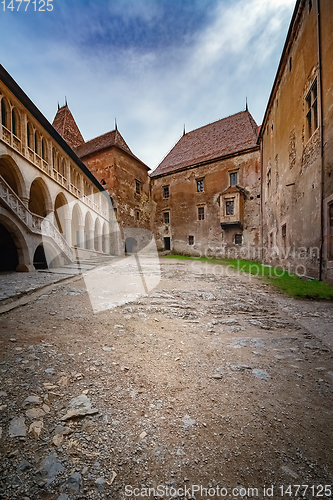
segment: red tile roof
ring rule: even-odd
[[[149,167],[146,165],[138,158],[134,155],[117,129],[116,129],[95,138],[79,146],[75,150],[77,155],[82,159],[90,155],[97,153],[101,151],[112,147],[116,147],[122,150],[131,156],[138,161],[149,170]]]
[[[184,134],[155,170],[151,173],[151,177],[155,177],[163,175],[204,162],[210,161],[245,150],[257,147],[257,137],[258,139],[257,125],[251,115],[248,111],[243,111]]]
[[[69,145],[73,149],[78,146],[84,143],[83,137],[79,129],[71,112],[66,103],[66,105],[58,109],[57,113],[53,121],[53,126],[57,131]]]

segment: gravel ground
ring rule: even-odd
[[[178,498],[333,498],[330,492],[333,474],[332,419],[333,369],[331,345],[333,333],[333,307],[332,303],[304,302],[287,299],[263,283],[245,276],[223,276],[211,274],[215,269],[185,261],[161,259],[162,281],[149,295],[116,308],[93,314],[84,280],[77,277],[70,283],[56,285],[26,304],[0,316],[1,379],[0,396],[0,499],[16,500],[114,499],[153,497],[152,487],[166,500],[179,493]],[[292,485],[307,485],[298,490]]]

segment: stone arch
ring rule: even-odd
[[[66,230],[66,219],[69,218],[68,215],[68,202],[63,192],[59,192],[56,197],[54,206],[55,222],[59,232],[65,236]]]
[[[75,203],[72,210],[71,224],[72,230],[72,242],[73,246],[75,246],[79,248],[83,248],[84,228],[84,222],[82,212],[80,208],[78,203]]]
[[[27,144],[28,148],[33,149],[34,149],[34,130],[32,125],[29,121],[27,124]]]
[[[27,198],[27,190],[23,176],[18,166],[12,158],[8,155],[2,155],[0,158],[0,174],[13,190],[20,198]]]
[[[86,214],[85,218],[84,233],[84,247],[87,249],[93,249],[94,243],[94,226],[92,217],[90,212],[88,211]]]
[[[33,181],[30,187],[29,202],[28,209],[33,213],[38,215],[42,217],[46,217],[49,213],[53,211],[52,204],[52,200],[49,191],[45,182],[41,177],[36,177]]]
[[[1,124],[9,130],[11,129],[11,115],[9,102],[7,98],[3,97],[1,100]]]
[[[0,225],[5,228],[15,246],[16,256],[17,254],[18,263],[15,269],[18,271],[30,271],[30,261],[29,250],[28,245],[24,236],[20,228],[17,224],[14,218],[11,217],[10,214],[1,213],[1,206],[0,209]],[[1,251],[9,252],[13,249],[5,243],[5,248]],[[0,262],[0,266],[2,265],[3,259],[1,256]],[[1,244],[3,241],[2,237],[0,237]]]
[[[137,248],[137,241],[136,239],[132,237],[128,237],[125,241],[125,253],[130,254],[135,253]]]
[[[58,254],[57,250],[53,246],[47,242],[44,241],[38,245],[35,250],[33,258],[33,264],[36,269],[45,269],[57,267],[61,267],[61,261]]]
[[[11,116],[11,128],[12,132],[16,137],[21,138],[21,120],[19,110],[18,112],[17,108],[13,107],[12,109]]]

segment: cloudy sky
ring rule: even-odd
[[[9,9],[10,0],[0,3],[0,62],[52,123],[59,101],[62,106],[66,95],[71,110],[86,141],[113,129],[116,116],[119,130],[133,152],[151,168],[155,168],[181,135],[185,124],[188,131],[245,109],[245,100],[247,96],[250,111],[257,123],[261,123],[278,64],[294,6],[296,0],[48,0],[53,11],[35,12],[35,4],[23,1],[18,12],[20,0],[13,0],[14,10]],[[37,9],[43,6],[43,0],[36,0]]]

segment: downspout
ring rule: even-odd
[[[320,0],[317,0],[316,4],[317,6],[317,43],[318,65],[318,86],[319,108],[320,139],[320,173],[321,177],[320,184],[320,203],[321,209],[320,214],[321,218],[320,223],[320,251],[319,274],[319,279],[321,282],[323,275],[323,264],[324,258],[323,254],[324,248],[324,208],[323,204],[324,178],[324,164],[323,157],[324,153],[323,148],[323,114],[322,91],[322,70],[321,65],[322,61],[321,54],[321,38],[320,15]]]

